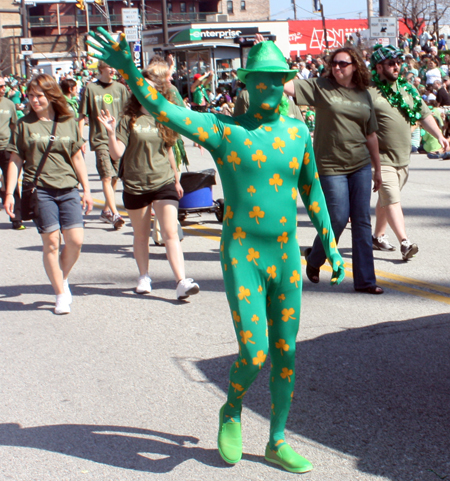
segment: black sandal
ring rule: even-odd
[[[312,248],[310,247],[306,249],[305,250],[303,254],[307,263],[306,268],[306,274],[308,278],[311,282],[316,284],[320,282],[320,268],[315,268],[311,266],[308,262],[308,257],[312,250]]]
[[[365,288],[359,289],[355,289],[355,291],[359,292],[372,294],[376,295],[383,294],[384,292],[384,290],[380,287],[376,285]]]

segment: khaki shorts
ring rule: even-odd
[[[400,167],[386,166],[382,165],[381,168],[382,184],[378,192],[381,207],[383,207],[400,202],[400,192],[407,181],[409,174],[409,167]]]
[[[96,165],[98,173],[101,179],[109,177],[114,178],[118,177],[118,171],[120,159],[116,160],[116,161],[111,158],[108,150],[95,150],[96,160]]]

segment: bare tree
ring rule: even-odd
[[[438,36],[439,26],[439,21],[445,17],[450,6],[449,2],[445,0],[391,0],[390,8],[392,13],[398,16],[400,21],[405,24],[411,33],[417,33],[425,26]]]

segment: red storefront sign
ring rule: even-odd
[[[296,21],[289,21],[289,38],[291,46],[291,57],[294,58],[298,55],[303,57],[307,54],[318,55],[326,48],[322,20],[298,20]],[[355,40],[355,33],[369,28],[367,19],[341,19],[337,20],[326,20],[327,36],[330,50],[338,48],[344,45],[347,38],[352,35]],[[399,22],[399,30],[401,34],[409,32],[403,22]]]

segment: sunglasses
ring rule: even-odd
[[[394,59],[384,62],[384,65],[386,65],[390,67],[396,66],[400,66],[402,63],[402,61],[398,59]]]
[[[335,69],[338,65],[340,69],[344,69],[353,63],[354,62],[338,61],[333,61],[332,60],[331,65]]]

